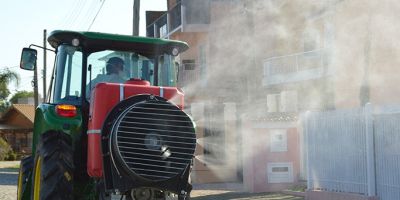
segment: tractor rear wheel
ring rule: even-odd
[[[48,131],[40,136],[39,142],[37,148],[34,168],[32,194],[32,200],[50,200],[54,199],[69,200],[73,200],[73,169],[74,171],[72,141],[70,136],[60,131]]]
[[[32,155],[21,160],[20,168],[19,171],[18,182],[17,195],[17,199],[20,200],[26,195],[25,192],[25,191],[30,188],[27,188],[27,184],[32,171],[33,165],[33,158]]]

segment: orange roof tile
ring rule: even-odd
[[[14,104],[11,106],[26,117],[33,123],[34,121],[35,110],[34,105],[26,104]]]

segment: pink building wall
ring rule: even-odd
[[[287,139],[287,152],[271,152],[270,143],[271,138],[270,136],[271,130],[276,128],[262,127],[255,127],[259,122],[253,121],[245,123],[244,130],[249,130],[243,132],[243,183],[246,190],[250,192],[271,192],[283,190],[299,182],[300,166],[300,159],[299,136],[297,128],[293,127],[287,128],[277,128],[280,129],[286,129]],[[293,181],[289,183],[268,183],[268,165],[273,163],[292,163],[292,167]],[[260,122],[263,124],[267,125],[275,122]]]

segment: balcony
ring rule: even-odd
[[[156,20],[146,27],[146,36],[149,37],[158,37],[163,38],[162,36],[166,34],[167,34],[168,12],[164,12],[166,13],[162,15],[157,19]]]
[[[269,86],[279,84],[311,80],[319,79],[330,74],[328,66],[328,58],[327,49],[318,49],[313,51],[297,53],[295,54],[276,57],[271,58],[264,60],[264,71],[263,86]]]
[[[147,31],[146,36],[150,37],[169,38],[170,35],[176,32],[204,32],[208,31],[208,27],[210,22],[210,0],[182,0],[175,5],[175,6],[171,8],[163,15],[150,24],[146,27]]]

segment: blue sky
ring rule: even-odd
[[[124,34],[132,34],[132,12],[133,0],[34,0],[13,0],[4,2],[0,16],[0,23],[3,27],[0,33],[1,46],[0,51],[0,71],[7,67],[16,72],[20,73],[21,79],[21,84],[17,87],[13,84],[9,87],[14,92],[17,90],[32,90],[30,84],[34,73],[21,70],[17,67],[19,62],[21,50],[31,44],[43,45],[43,30],[47,29],[48,33],[57,29],[87,31],[102,3],[104,3],[96,19],[90,29],[90,31]],[[144,14],[146,10],[166,10],[166,0],[142,0],[141,5],[140,28],[140,35],[145,35],[145,16]],[[39,70],[42,70],[43,52],[39,50],[38,61]],[[53,55],[50,51],[47,63],[48,68],[53,68]],[[50,76],[51,70],[48,69],[47,77]],[[40,87],[38,91],[43,91]]]

